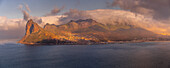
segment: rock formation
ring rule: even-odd
[[[26,32],[25,36],[17,43],[28,44],[93,44],[105,42],[125,41],[144,40],[144,41],[151,40],[156,40],[161,36],[154,33],[141,28],[135,26],[129,25],[115,24],[117,25],[109,24],[103,24],[99,23],[94,20],[90,19],[85,19],[87,20],[81,20],[73,21],[73,20],[66,24],[61,25],[47,24],[42,28],[36,23],[31,20],[28,21],[26,27]]]

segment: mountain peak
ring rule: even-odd
[[[95,20],[91,19],[88,19],[84,20],[80,19],[75,22],[93,22]]]
[[[26,35],[28,35],[32,33],[34,33],[40,30],[42,28],[40,26],[31,19],[27,22],[26,27]]]
[[[37,43],[38,42],[46,39],[50,39],[54,37],[55,35],[53,33],[46,31],[42,28],[36,23],[31,19],[29,20],[28,21],[26,25],[26,32],[24,37],[19,41],[18,42],[18,43],[27,44]]]

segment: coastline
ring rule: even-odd
[[[170,42],[170,40],[165,40],[167,41],[115,41],[105,42],[101,42],[89,43],[83,44],[85,43],[81,44],[83,43],[79,44],[81,43],[21,43],[19,44],[30,45],[98,45],[102,44],[100,45],[105,44],[118,44],[131,43],[137,43],[150,42]],[[17,43],[18,43],[18,42],[17,41]]]

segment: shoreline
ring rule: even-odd
[[[19,44],[30,45],[97,45],[110,44],[118,44],[131,43],[137,43],[150,42],[170,42],[170,40],[166,41],[115,41],[107,42],[103,42],[89,43],[85,44],[71,43],[61,43],[63,44],[59,43],[21,43]]]

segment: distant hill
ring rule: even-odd
[[[152,41],[165,40],[169,40],[168,38],[161,35],[156,34],[150,31],[132,25],[122,24],[103,24],[99,23],[94,20],[90,19],[82,20],[81,19],[76,21],[71,20],[69,23],[61,25],[47,24],[42,28],[36,23],[31,20],[28,21],[26,27],[26,32],[25,36],[17,43],[28,44],[91,44],[106,43],[122,41]]]

